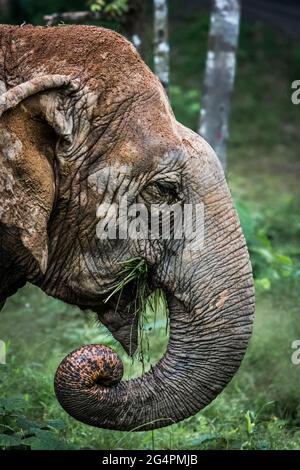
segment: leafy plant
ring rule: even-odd
[[[294,273],[294,263],[291,257],[281,252],[272,244],[266,224],[264,215],[253,211],[244,203],[238,200],[235,203],[239,216],[241,224],[248,246],[251,258],[256,287],[260,288],[264,290],[269,290],[274,282],[290,276]]]
[[[128,9],[128,0],[89,0],[88,5],[89,3],[90,10],[95,13],[103,13],[112,18],[117,19],[127,13]]]
[[[194,123],[199,115],[200,109],[200,89],[195,89],[183,90],[180,86],[176,85],[171,85],[169,91],[171,103],[176,115],[177,119],[192,128]]]
[[[59,437],[58,432],[63,430],[65,426],[64,422],[60,420],[49,420],[43,423],[30,420],[23,414],[26,410],[28,397],[11,397],[0,399],[0,449],[5,450],[15,449],[48,450],[63,450],[74,448],[63,439]]]
[[[252,411],[248,410],[245,414],[245,419],[246,431],[248,435],[252,435],[254,431],[255,427],[255,413]]]

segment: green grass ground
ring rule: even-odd
[[[28,286],[8,301],[1,315],[0,338],[8,343],[7,366],[0,366],[1,397],[22,397],[24,410],[17,413],[26,415],[27,419],[44,422],[61,419],[66,425],[53,426],[53,435],[76,448],[115,449],[300,449],[300,366],[291,364],[292,342],[300,337],[300,300],[299,277],[292,276],[273,281],[269,291],[258,290],[254,332],[249,349],[239,371],[225,391],[206,409],[188,420],[164,429],[136,434],[106,431],[82,425],[66,415],[55,399],[53,389],[53,378],[59,362],[70,350],[91,342],[105,343],[119,351],[126,365],[126,376],[137,376],[142,370],[138,359],[132,364],[104,328],[95,324],[94,318],[56,300],[47,297],[34,287]],[[300,164],[299,156],[300,140],[299,126],[300,108],[290,103],[290,83],[300,76],[299,46],[264,27],[242,24],[236,85],[232,106],[231,133],[228,155],[228,181],[235,198],[247,203],[254,214],[260,213],[261,223],[268,228],[268,233],[274,246],[297,263],[300,257],[299,242],[300,231],[299,186]],[[171,24],[172,70],[171,98],[177,118],[196,130],[201,96],[200,89],[205,57],[208,22],[207,15],[197,16],[173,18]],[[149,333],[151,363],[157,361],[165,349],[167,340],[164,318],[160,317]],[[0,434],[9,426],[21,432],[27,425],[17,424],[12,412],[1,419],[1,403],[0,399]],[[50,442],[43,429],[32,443],[33,448],[59,447],[56,441]]]

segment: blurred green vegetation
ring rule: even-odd
[[[142,372],[141,354],[132,362],[103,326],[96,324],[94,317],[46,296],[36,288],[29,285],[9,300],[1,314],[0,338],[8,343],[7,366],[0,366],[1,399],[0,404],[0,447],[62,448],[129,449],[300,449],[300,367],[291,364],[292,341],[300,338],[300,292],[299,285],[300,267],[300,212],[299,107],[291,105],[289,84],[300,75],[300,48],[297,42],[288,39],[260,24],[242,23],[235,92],[233,97],[228,156],[228,181],[233,194],[250,250],[257,287],[256,319],[251,343],[240,369],[228,387],[209,407],[186,421],[154,432],[134,433],[122,433],[92,428],[79,423],[66,415],[55,399],[53,388],[53,378],[59,362],[67,353],[81,345],[95,342],[109,345],[121,355],[125,365],[126,377],[135,377]],[[170,31],[171,53],[171,100],[177,119],[196,131],[201,101],[201,86],[205,60],[209,19],[207,13],[188,15],[185,11],[178,15],[172,1]],[[154,319],[148,317],[143,327],[149,339],[150,363],[154,364],[162,355],[167,345],[166,320],[159,312],[154,326]],[[62,10],[62,0],[46,0],[42,7],[37,0],[26,0],[28,18],[35,23],[41,22],[42,14]],[[69,1],[64,3],[63,8],[81,9],[83,2]],[[150,36],[151,23],[149,19],[146,34]]]
[[[107,14],[109,14],[117,18],[118,18],[124,14],[128,11],[128,1],[126,0],[88,0],[88,2],[87,3],[91,11],[96,13],[99,12],[103,12]]]

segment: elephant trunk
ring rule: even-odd
[[[213,274],[204,263],[206,273],[198,285],[197,303],[189,309],[175,293],[168,295],[170,322],[170,336],[167,352],[158,364],[140,378],[122,382],[122,365],[116,354],[109,349],[102,346],[92,345],[82,348],[68,355],[59,366],[55,379],[55,388],[58,400],[66,411],[75,418],[89,425],[116,430],[131,431],[142,431],[162,427],[182,420],[193,415],[212,401],[230,380],[238,368],[244,354],[251,332],[254,299],[253,294],[251,270],[243,237],[239,231],[238,238],[231,236],[227,248],[227,255],[214,249],[214,259],[220,262],[214,265]]]

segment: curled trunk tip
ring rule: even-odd
[[[97,394],[101,393],[101,389],[105,394],[105,389],[112,387],[120,382],[123,376],[123,363],[115,352],[111,349],[103,345],[92,344],[76,349],[67,355],[60,364],[57,370],[54,383],[55,391],[58,400],[64,409],[70,414],[74,416],[73,407],[71,408],[73,392],[86,390],[90,393],[97,388]]]

